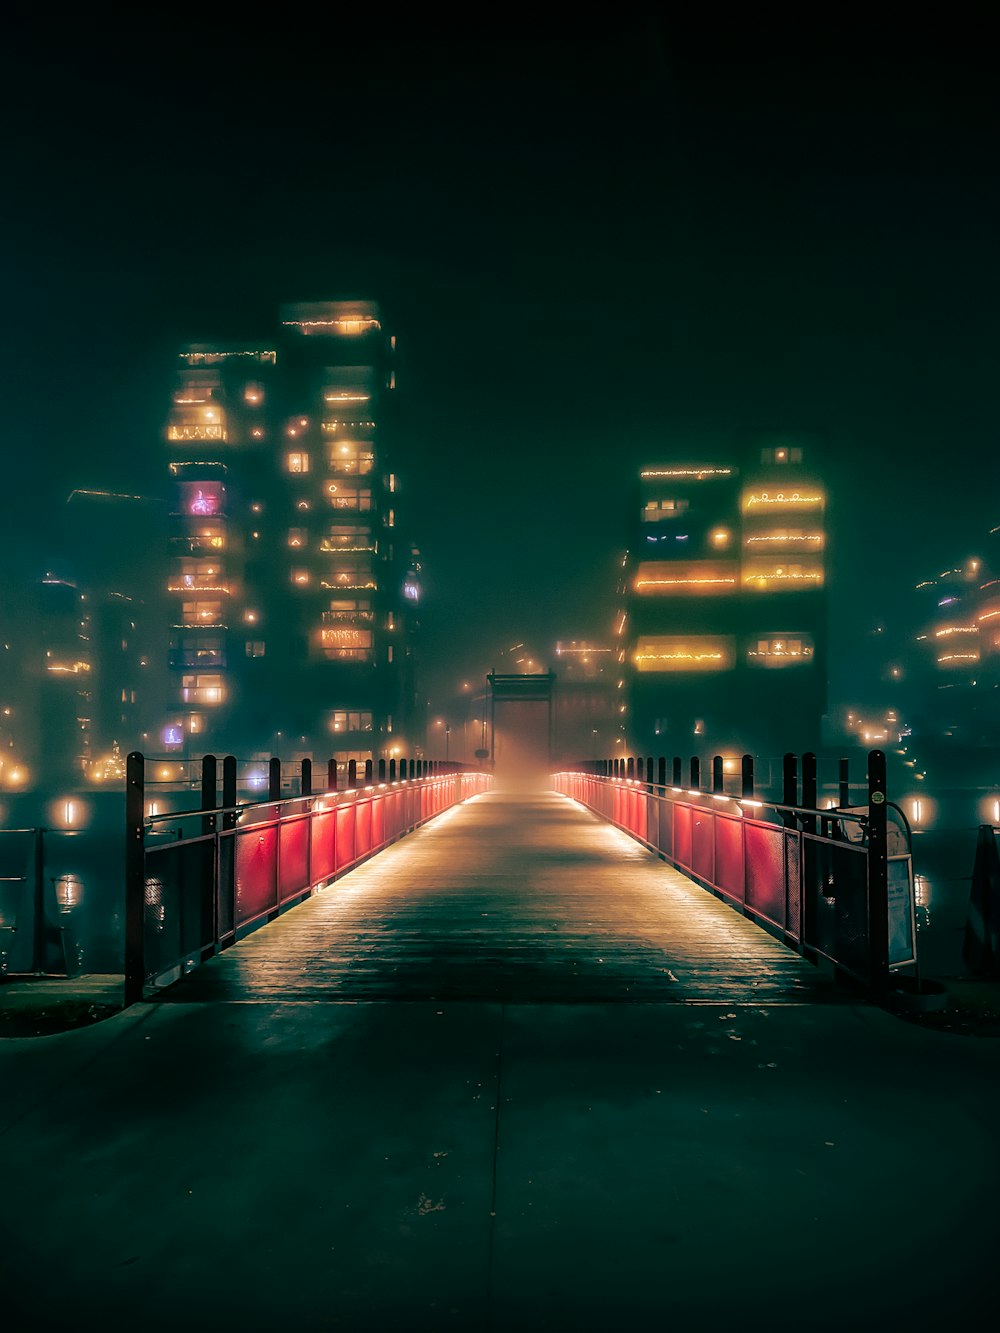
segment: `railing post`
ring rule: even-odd
[[[201,957],[204,962],[214,951],[218,933],[217,928],[215,884],[216,880],[216,859],[218,839],[212,836],[211,841],[204,844],[199,891],[200,917]],[[201,830],[203,835],[216,835],[217,829],[218,792],[217,787],[217,760],[215,754],[207,754],[202,757],[201,786],[201,808],[204,813],[201,822]]]
[[[741,762],[741,794],[744,799],[754,799],[754,757],[750,754],[743,754]]]
[[[796,807],[798,803],[798,764],[797,757],[794,753],[786,752],[783,757],[783,785],[782,804],[787,806]]]
[[[308,797],[312,795],[312,760],[305,756],[301,761],[300,794],[304,797]]]
[[[348,761],[347,778],[347,788],[354,789],[358,787],[357,776],[357,761],[353,759]]]
[[[700,758],[696,756],[691,756],[690,761],[690,777],[689,786],[691,789],[700,790],[701,785],[700,762]]]
[[[338,786],[338,768],[336,759],[331,757],[328,761],[327,770],[327,790],[332,792],[337,790]]]
[[[653,756],[648,756],[646,762],[646,781],[649,786],[652,786],[654,782],[654,773],[655,761]]]
[[[125,913],[124,1005],[127,1007],[143,999],[145,974],[144,951],[145,885],[144,817],[145,811],[144,772],[144,758],[140,752],[129,752],[126,761],[126,801]]]
[[[817,769],[817,758],[814,752],[808,751],[802,754],[802,789],[801,804],[803,808],[813,811],[817,808],[818,798]],[[802,820],[802,827],[811,832],[816,832],[816,824],[815,817],[807,817]]]
[[[838,776],[838,803],[840,807],[848,807],[850,803],[849,758],[841,757],[838,764],[839,771]]]
[[[724,791],[724,772],[723,759],[721,755],[715,755],[712,759],[712,788],[713,794],[722,794]]]
[[[396,780],[397,764],[395,758],[389,760],[388,771],[388,781],[395,784]]]
[[[380,758],[378,762],[378,783],[385,785],[387,774],[387,767],[385,758]]]
[[[666,776],[666,771],[667,765],[665,756],[659,756],[658,763],[657,782],[660,787],[664,787],[667,785]]]
[[[281,760],[277,757],[271,757],[269,761],[268,776],[268,800],[278,802],[281,798]]]
[[[626,763],[626,776],[628,780],[633,780],[635,773],[635,756],[628,756]]]
[[[369,759],[365,761],[364,778],[364,784],[367,788],[373,785],[373,761]]]
[[[229,909],[228,915],[232,925],[232,939],[234,939],[237,926],[236,913],[236,845],[235,830],[237,822],[237,761],[235,755],[227,755],[223,757],[222,778],[222,831],[230,835],[219,841],[219,879],[216,891],[216,907],[217,919],[221,921],[221,896],[226,893]]]
[[[872,991],[881,992],[887,988],[889,956],[887,837],[886,759],[883,751],[873,749],[868,756],[868,825],[867,870],[869,980]]]

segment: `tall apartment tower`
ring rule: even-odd
[[[816,748],[821,742],[821,721],[826,706],[825,495],[802,443],[765,444],[712,460],[679,459],[643,469],[621,587],[621,605],[617,626],[621,740],[630,751],[643,753],[776,752]]]
[[[398,514],[398,481],[391,462],[396,421],[396,337],[386,332],[378,304],[364,299],[284,305],[277,329],[262,343],[187,345],[180,354],[177,381],[166,431],[174,493],[170,572],[172,707],[161,734],[166,751],[231,752],[247,759],[269,754],[360,760],[409,755],[417,744],[413,651],[420,572],[419,554],[403,535]]]

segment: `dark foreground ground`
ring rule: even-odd
[[[74,1001],[45,994],[57,982],[6,983],[0,993],[0,1319],[5,1333],[120,1325],[158,1329],[553,1330],[978,1330],[998,1325],[995,1231],[1000,1054],[993,987],[956,982],[949,1011],[902,1018],[843,993],[774,941],[614,831],[556,797],[527,806],[493,795],[444,816],[158,997],[102,1019],[117,997],[106,980],[79,982]]]

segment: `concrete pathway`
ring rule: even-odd
[[[494,794],[448,813],[154,1000],[97,1025],[58,1036],[0,1043],[0,1327],[12,1333],[85,1327],[384,1330],[700,1330],[972,1330],[997,1326],[994,1229],[1000,1042],[925,1031],[846,997],[780,945],[617,832],[558,796],[528,800]]]

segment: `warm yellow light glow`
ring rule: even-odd
[[[781,590],[786,589],[823,586],[824,578],[822,566],[800,563],[788,563],[776,564],[771,561],[747,560],[743,569],[742,578],[744,587],[748,588]]]
[[[639,640],[632,660],[639,672],[701,672],[731,669],[735,661],[735,640],[730,636],[699,636],[643,636]]]
[[[724,561],[648,561],[639,564],[634,581],[634,590],[641,595],[698,595],[725,594],[735,591],[738,582],[736,562]]]
[[[941,638],[959,634],[978,634],[978,626],[950,626],[935,631],[935,637]]]
[[[824,543],[824,534],[792,529],[776,529],[770,532],[750,535],[745,538],[745,546],[750,547],[757,545],[793,545],[799,543],[812,549],[820,550]]]
[[[741,502],[742,509],[746,512],[756,508],[769,510],[782,509],[792,511],[814,509],[823,506],[824,496],[820,491],[782,491],[745,492]]]

